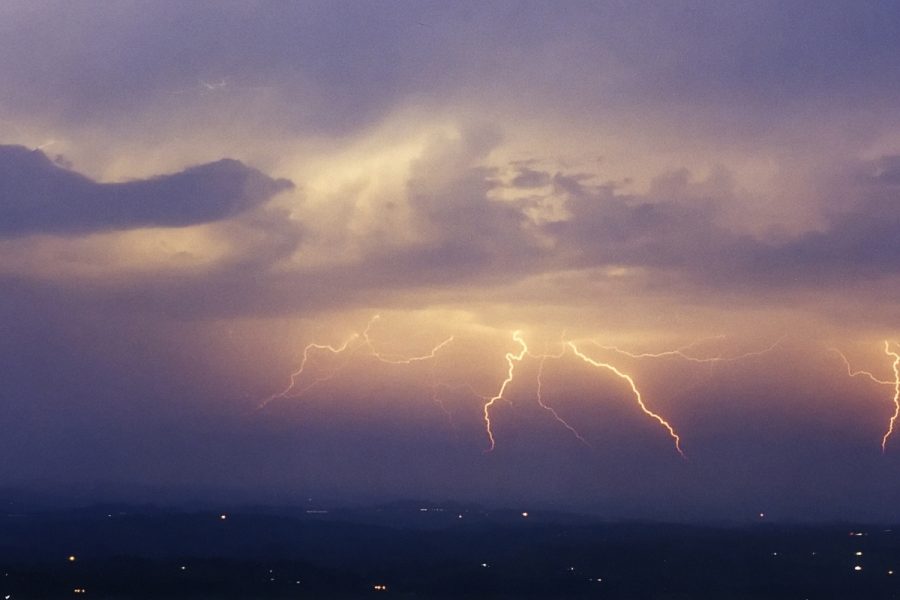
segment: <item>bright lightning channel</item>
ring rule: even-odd
[[[894,393],[893,398],[894,408],[894,412],[890,419],[888,428],[882,440],[882,453],[886,451],[887,442],[894,430],[895,423],[900,415],[900,353],[891,351],[889,341],[884,341],[884,350],[885,354],[894,359],[892,365],[894,376]]]
[[[528,347],[522,338],[520,331],[514,331],[512,338],[521,346],[518,355],[508,351],[505,356],[508,366],[506,379],[502,383],[497,394],[487,400],[483,407],[483,417],[486,431],[489,441],[489,446],[485,451],[486,453],[493,451],[496,445],[495,439],[493,433],[490,415],[490,408],[498,401],[502,399],[507,387],[512,381],[514,377],[514,372],[516,364],[520,363],[528,351]]]
[[[655,420],[668,431],[669,436],[672,438],[676,450],[683,459],[687,458],[681,447],[681,439],[673,427],[668,421],[658,414],[650,410],[643,401],[642,395],[631,376],[623,372],[613,365],[609,363],[601,362],[591,358],[579,350],[574,342],[569,341],[568,346],[573,350],[574,354],[589,364],[595,367],[605,369],[610,371],[620,378],[627,382],[641,410],[648,416]]]
[[[891,345],[889,341],[885,339],[883,348],[884,352],[889,358],[893,357],[892,367],[894,375],[894,380],[884,380],[877,377],[869,371],[853,369],[847,357],[839,350],[835,348],[828,349],[837,354],[843,360],[848,377],[857,377],[861,376],[866,378],[872,382],[881,385],[889,385],[894,387],[894,393],[892,401],[894,405],[894,412],[891,417],[886,431],[881,442],[882,453],[886,452],[887,443],[894,431],[895,425],[897,420],[900,415],[900,354],[891,350]]]

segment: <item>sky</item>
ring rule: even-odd
[[[250,502],[381,502],[409,498],[589,512],[610,518],[831,520],[900,518],[900,432],[892,436],[900,389],[900,6],[892,2],[221,2],[128,1],[67,3],[13,0],[0,4],[0,446],[0,487],[83,497],[182,498],[199,494]]]

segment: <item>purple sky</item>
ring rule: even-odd
[[[776,518],[900,519],[900,438],[886,437],[900,389],[900,6],[887,2],[453,2],[319,3],[13,2],[0,5],[0,398],[0,487],[109,492],[205,489],[252,501],[296,501],[312,494],[364,502],[413,497],[592,511],[612,516],[748,519],[762,510]],[[679,437],[683,460],[666,425]]]

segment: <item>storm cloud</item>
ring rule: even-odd
[[[224,219],[264,203],[277,193],[292,188],[293,184],[285,179],[275,180],[234,160],[225,160],[186,169],[178,173],[122,183],[98,183],[54,163],[43,152],[19,146],[0,146],[0,235],[7,237],[35,233],[74,233],[143,227],[183,227]]]
[[[900,338],[900,84],[900,12],[893,2],[524,2],[224,2],[213,5],[168,1],[58,3],[12,0],[0,4],[0,410],[8,435],[0,439],[0,483],[79,482],[230,486],[250,497],[265,486],[276,496],[324,489],[343,497],[452,496],[507,505],[524,499],[610,514],[731,517],[763,511],[798,516],[898,515],[897,440],[879,448],[893,409],[893,351]],[[625,378],[574,357],[565,340],[630,375],[647,404],[680,431],[690,462],[680,460],[665,430],[641,411]],[[484,402],[499,391],[505,373],[516,375],[492,408],[498,451],[485,454]],[[589,449],[562,426],[537,398],[583,430]],[[306,395],[260,404],[293,381]],[[513,331],[530,344],[512,374],[510,361],[520,350]]]

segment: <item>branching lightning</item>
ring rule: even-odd
[[[528,357],[538,361],[537,366],[535,398],[539,407],[548,413],[577,440],[587,447],[592,447],[582,434],[545,401],[545,367],[548,359],[563,359],[571,349],[575,357],[595,368],[608,371],[627,384],[641,412],[664,428],[671,439],[678,454],[686,459],[681,443],[681,437],[668,420],[649,408],[633,377],[612,363],[593,358],[587,354],[573,341],[561,340],[562,350],[557,353],[532,353],[520,330],[513,332],[512,339],[519,349],[507,351],[504,356],[506,364],[505,375],[493,394],[480,393],[467,383],[436,382],[436,359],[440,352],[455,339],[453,335],[441,341],[423,355],[407,356],[379,351],[372,336],[372,329],[381,316],[375,315],[370,319],[361,333],[354,333],[339,344],[312,342],[304,346],[299,366],[291,373],[287,387],[263,400],[257,408],[261,409],[276,400],[301,397],[316,386],[335,377],[354,357],[367,357],[388,365],[410,365],[431,360],[431,381],[432,399],[452,422],[452,414],[440,399],[442,391],[458,389],[464,390],[481,400],[483,421],[488,443],[485,453],[491,453],[497,446],[492,418],[493,407],[502,400],[509,401],[509,392],[522,362]],[[773,350],[783,342],[782,338],[765,348],[733,356],[697,356],[689,350],[701,344],[704,340],[672,350],[657,352],[635,352],[594,342],[599,349],[635,359],[660,359],[675,358],[695,363],[726,363],[763,355]],[[842,360],[849,377],[863,377],[876,384],[893,386],[893,401],[894,410],[882,439],[881,446],[884,453],[900,416],[900,353],[891,342],[885,340],[883,351],[892,361],[893,379],[881,379],[869,371],[854,369],[847,357],[837,349],[831,348]],[[346,356],[343,361],[324,372],[312,376],[309,372],[317,357],[329,355],[333,357]]]
[[[283,399],[300,397],[316,385],[324,381],[331,379],[337,373],[337,369],[327,376],[316,378],[298,391],[294,391],[299,380],[305,371],[313,350],[324,350],[336,355],[342,354],[359,335],[355,333],[339,346],[335,346],[315,343],[310,343],[305,346],[300,364],[296,371],[291,374],[289,385],[283,390],[268,397],[262,401],[258,408],[262,409],[271,402],[277,399]]]
[[[862,370],[854,370],[846,356],[839,350],[835,348],[830,348],[829,350],[839,355],[845,365],[849,377],[853,377],[862,376],[867,378],[876,384],[887,385],[895,385],[894,381],[883,380],[876,377],[875,375],[868,371]]]
[[[497,393],[492,397],[487,400],[483,407],[483,416],[487,435],[489,439],[489,446],[484,452],[490,452],[494,450],[496,444],[492,428],[492,424],[490,416],[490,409],[497,401],[501,400],[508,386],[513,381],[515,366],[520,363],[528,351],[528,347],[522,338],[520,331],[515,331],[512,337],[520,346],[520,350],[518,354],[507,352],[505,356],[508,367],[506,379],[502,383]]]
[[[343,364],[324,376],[317,377],[298,390],[297,386],[307,368],[313,350],[326,351],[334,355],[339,355],[347,351],[352,353],[363,347],[367,348],[370,356],[383,363],[394,365],[408,365],[418,362],[434,359],[439,351],[453,341],[454,337],[450,336],[431,349],[429,353],[421,356],[405,357],[397,355],[386,355],[378,352],[375,348],[370,336],[371,329],[375,322],[380,319],[380,315],[375,315],[370,319],[362,333],[354,333],[345,341],[341,345],[337,346],[313,342],[306,345],[304,349],[299,367],[291,374],[289,385],[283,390],[268,397],[261,402],[258,408],[261,409],[276,399],[288,399],[301,397],[316,385],[331,379],[339,372]],[[362,344],[354,345],[356,340],[362,340]]]
[[[371,355],[381,362],[388,364],[405,365],[428,360],[433,359],[440,350],[454,340],[454,336],[449,336],[437,345],[426,355],[409,357],[403,357],[396,355],[388,355],[380,353],[376,350],[369,335],[369,332],[373,324],[380,319],[380,315],[375,315],[369,322],[362,335],[365,345],[369,348]]]
[[[589,447],[590,446],[581,434],[558,414],[554,409],[543,401],[543,370],[546,359],[551,358],[557,359],[563,357],[567,348],[571,349],[576,356],[596,367],[609,370],[628,383],[642,411],[662,425],[673,439],[676,450],[682,458],[687,458],[681,447],[681,439],[672,426],[661,416],[647,408],[642,396],[633,379],[628,375],[612,365],[594,360],[582,353],[573,342],[564,342],[563,352],[555,355],[548,354],[538,355],[532,354],[522,336],[520,331],[515,331],[512,338],[521,346],[518,353],[508,352],[505,356],[507,363],[507,373],[496,394],[486,399],[483,409],[483,419],[490,446],[484,452],[491,452],[496,446],[490,413],[492,406],[504,397],[508,387],[514,379],[516,366],[521,363],[526,355],[540,359],[538,371],[536,396],[539,406],[547,411],[582,443]]]
[[[537,401],[540,407],[550,412],[554,419],[564,426],[567,429],[582,443],[589,448],[593,448],[579,432],[558,414],[554,408],[544,403],[542,394],[543,384],[543,370],[547,358],[560,358],[562,354],[558,356],[545,355],[541,356],[537,376],[537,386],[536,393]]]
[[[882,453],[886,452],[887,443],[894,431],[896,422],[900,416],[900,353],[892,351],[890,341],[884,340],[883,351],[889,358],[893,357],[892,368],[894,376],[894,380],[884,380],[877,377],[870,371],[853,369],[847,357],[839,350],[835,348],[828,349],[837,354],[842,359],[849,377],[864,377],[874,383],[881,385],[889,385],[894,387],[894,394],[892,400],[894,407],[894,411],[889,421],[887,429],[882,438],[881,445]]]
[[[665,351],[657,353],[636,353],[621,349],[615,346],[607,346],[594,342],[599,348],[621,354],[635,359],[650,358],[666,358],[677,357],[691,362],[700,363],[711,363],[734,362],[757,356],[763,355],[773,350],[783,342],[784,336],[777,340],[769,346],[763,349],[749,352],[737,356],[725,357],[718,356],[710,357],[696,357],[685,352],[705,341],[711,339],[721,339],[726,336],[716,336],[698,341],[674,350]]]
[[[882,440],[882,453],[886,451],[887,442],[894,430],[895,423],[900,413],[900,353],[891,351],[889,341],[884,341],[884,350],[885,354],[894,359],[892,365],[894,376],[894,393],[893,398],[894,408],[894,412],[890,419],[888,428]]]
[[[678,453],[682,458],[687,459],[681,447],[681,439],[671,424],[658,414],[650,410],[644,402],[642,395],[631,376],[623,372],[613,365],[593,359],[581,352],[571,340],[568,344],[576,356],[595,367],[605,369],[610,371],[620,378],[627,382],[641,410],[648,416],[655,420],[668,431],[670,437],[673,439],[675,448]]]

